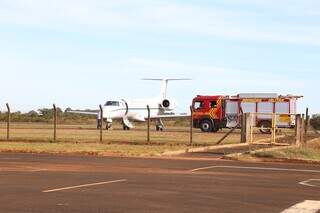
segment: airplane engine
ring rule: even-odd
[[[176,107],[176,102],[174,100],[168,99],[164,99],[162,102],[161,106],[166,110],[174,110]]]

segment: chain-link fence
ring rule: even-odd
[[[310,136],[311,138],[313,134],[309,131],[309,115],[291,114],[262,113],[248,113],[246,116],[247,133],[248,143],[266,143],[282,145],[294,145],[292,144],[300,145],[306,143],[306,142]],[[263,139],[259,138],[261,134],[265,135]]]
[[[189,117],[177,119],[163,119],[165,126],[164,131],[156,131],[156,120],[148,119],[150,122],[133,123],[135,127],[129,131],[124,131],[121,122],[114,122],[113,127],[107,131],[102,124],[101,129],[97,129],[96,120],[94,116],[82,123],[81,119],[68,121],[61,114],[57,113],[57,109],[55,106],[51,117],[47,122],[40,121],[26,122],[11,121],[9,104],[7,106],[9,113],[5,115],[6,120],[0,123],[0,140],[5,141],[28,142],[54,142],[77,143],[131,144],[146,145],[164,145],[183,146],[187,145],[200,146],[214,145],[218,143],[233,144],[242,142],[255,143],[290,144],[297,144],[305,142],[308,137],[308,130],[309,116],[289,114],[259,113],[249,113],[244,115],[241,123],[234,130],[227,129],[214,133],[205,133],[198,129],[192,129],[192,119]]]
[[[146,122],[134,123],[134,128],[129,131],[124,131],[121,122],[117,121],[113,122],[112,128],[105,130],[106,123],[100,127],[102,129],[97,129],[96,117],[94,116],[82,121],[80,117],[74,120],[66,120],[68,114],[59,112],[55,104],[47,120],[41,119],[34,119],[29,122],[24,122],[11,118],[12,112],[2,113],[4,119],[0,123],[0,141],[30,142],[48,142],[83,143],[130,144],[169,145],[184,146],[186,145],[201,146],[213,145],[220,141],[229,130],[225,129],[217,133],[204,133],[197,129],[193,129],[190,117],[174,119],[162,119],[166,128],[162,131],[156,131],[156,119],[150,119],[150,122]],[[227,136],[223,141],[224,144],[240,143],[240,130],[238,129]],[[10,111],[9,104],[8,111]]]

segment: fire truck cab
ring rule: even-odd
[[[240,116],[244,113],[254,113],[254,121],[256,126],[260,127],[260,131],[264,133],[269,133],[267,129],[271,127],[272,114],[276,114],[277,123],[277,127],[282,127],[286,128],[295,126],[294,114],[296,114],[296,103],[297,99],[303,96],[294,96],[292,95],[282,96],[275,93],[244,93],[233,96],[224,96],[220,95],[214,96],[205,96],[199,95],[194,98],[192,103],[193,117],[193,128],[199,128],[204,132],[216,132],[223,128],[227,128],[240,127]]]
[[[225,100],[224,96],[203,96],[199,95],[193,99],[192,107],[193,109],[193,127],[195,128],[199,128],[204,132],[217,132],[217,131],[225,126],[224,124],[226,123],[224,117],[225,117],[224,112]]]

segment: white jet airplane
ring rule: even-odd
[[[102,120],[106,122],[106,129],[111,128],[113,120],[122,120],[123,130],[129,130],[134,127],[131,121],[145,122],[148,118],[147,105],[150,109],[150,119],[156,120],[156,130],[161,132],[164,128],[164,125],[161,119],[164,118],[169,118],[186,117],[191,116],[186,113],[177,114],[173,112],[176,107],[176,102],[174,99],[167,97],[167,87],[169,81],[186,80],[192,80],[190,79],[185,79],[181,78],[177,79],[168,79],[170,78],[162,79],[147,78],[143,80],[161,81],[161,87],[160,96],[154,98],[148,99],[115,99],[106,101],[103,107],[103,118],[101,119],[100,111],[95,112],[81,111],[67,111],[73,113],[97,115],[97,128],[100,128],[100,125],[102,125]]]

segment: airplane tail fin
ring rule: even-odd
[[[167,90],[168,82],[171,81],[189,80],[190,80],[192,79],[186,78],[162,78],[164,79],[158,78],[144,78],[141,80],[157,81],[161,81],[160,96],[163,100],[164,99],[167,97]]]

